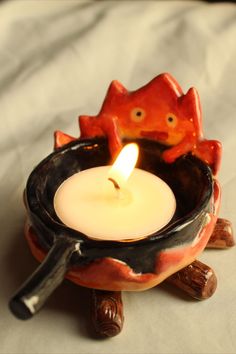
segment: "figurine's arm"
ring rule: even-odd
[[[194,154],[205,162],[211,167],[213,174],[213,175],[217,175],[218,172],[220,167],[221,162],[222,150],[222,146],[220,142],[216,140],[210,140],[204,139],[200,141],[199,141],[195,148],[193,152]]]
[[[221,161],[222,149],[221,143],[215,140],[209,140],[205,139],[197,141],[195,136],[189,134],[178,144],[164,151],[163,156],[164,161],[170,163],[174,162],[178,157],[191,151],[194,155],[198,157],[210,166],[214,175],[216,175],[219,170]]]
[[[113,158],[117,156],[122,147],[122,141],[119,132],[118,128],[117,119],[116,117],[104,116],[101,120],[100,124],[101,124],[103,132],[107,136],[108,140],[110,153]]]
[[[195,145],[196,145],[196,136],[192,135],[194,134],[189,134],[184,137],[184,138],[180,143],[164,151],[162,156],[165,162],[170,163],[174,162],[176,159],[182,155],[187,153],[193,150]]]
[[[88,116],[82,115],[84,116],[79,116],[80,137],[81,138],[91,138],[95,137],[102,136],[104,135],[99,125],[99,119],[96,117]]]
[[[88,138],[100,136],[105,136],[108,138],[109,148],[112,157],[115,157],[121,148],[122,142],[118,130],[117,119],[116,117],[106,116],[104,115],[99,117],[81,116],[79,118],[79,123],[81,134],[81,138]]]

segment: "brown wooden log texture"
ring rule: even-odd
[[[206,247],[209,248],[218,248],[222,249],[231,247],[235,245],[235,242],[233,236],[233,231],[231,222],[225,219],[219,218],[218,219],[215,228],[210,238]]]
[[[182,290],[189,295],[194,298],[201,300],[206,299],[213,295],[216,289],[217,285],[217,279],[213,270],[209,267],[200,261],[197,260],[192,263],[186,267],[175,273],[164,281],[168,283],[172,284]]]
[[[92,296],[93,304],[93,311],[92,315],[94,326],[96,331],[100,336],[107,337],[111,337],[115,336],[121,332],[123,325],[124,320],[123,311],[123,306],[122,299],[120,290],[116,292],[114,291],[107,291],[97,290],[93,289],[93,298]]]

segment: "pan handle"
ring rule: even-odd
[[[38,312],[54,290],[61,284],[68,269],[72,253],[79,252],[79,242],[70,238],[58,237],[53,246],[44,260],[36,270],[22,286],[10,301],[9,306],[15,316],[21,319],[26,319],[31,318],[34,314]]]

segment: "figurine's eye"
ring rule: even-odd
[[[134,108],[131,112],[131,119],[135,122],[141,122],[145,117],[146,113],[142,108],[136,107],[138,108]]]
[[[166,118],[167,125],[170,127],[174,128],[177,124],[177,119],[175,115],[173,114],[168,114]]]

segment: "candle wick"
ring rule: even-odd
[[[108,178],[108,180],[112,182],[114,186],[114,187],[117,191],[120,190],[120,187],[118,183],[112,178]]]

